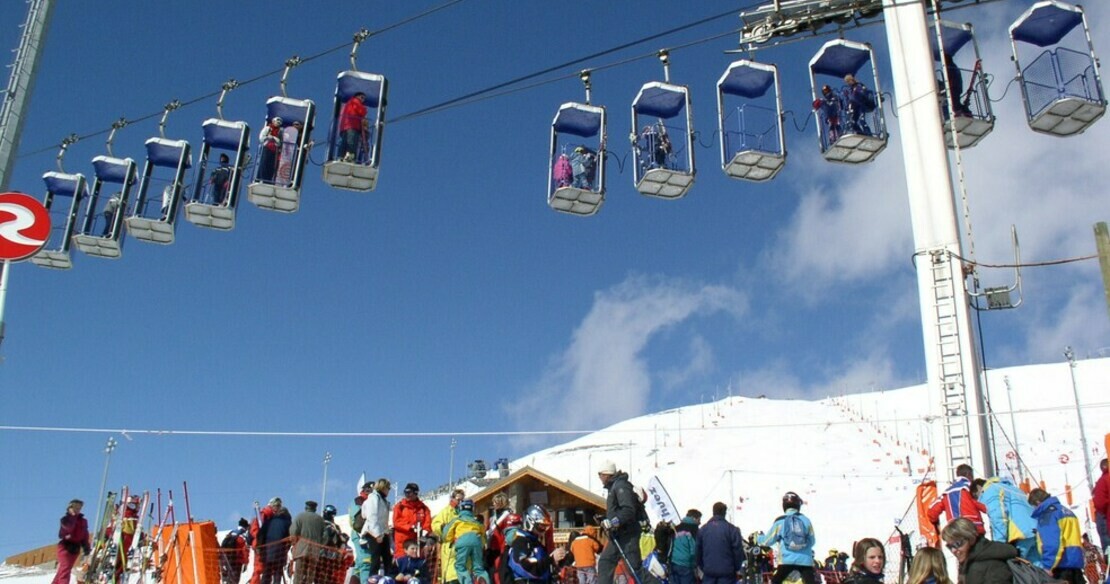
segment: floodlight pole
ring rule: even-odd
[[[97,501],[97,515],[94,525],[100,526],[100,515],[104,506],[103,500],[111,457],[112,454],[117,445],[117,441],[113,437],[109,437],[105,449],[106,459]]]
[[[1083,451],[1084,461],[1084,469],[1088,487],[1093,489],[1094,483],[1091,472],[1092,467],[1080,403],[1075,373],[1077,365],[1075,358],[1074,352],[1070,346],[1065,347],[1064,355],[1069,365],[1069,369],[1075,402],[1078,421],[1078,427],[1080,434],[1081,447]]]
[[[320,506],[322,510],[325,505],[328,467],[332,457],[331,453],[326,451],[323,461],[323,468],[324,466],[323,474],[322,493],[320,501]]]

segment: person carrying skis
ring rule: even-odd
[[[81,552],[88,554],[91,550],[91,546],[87,520],[82,513],[83,501],[76,499],[72,499],[67,506],[66,512],[60,520],[60,525],[58,535],[60,541],[57,545],[57,571],[51,584],[69,584],[72,570],[75,563]]]
[[[227,533],[221,542],[219,552],[221,579],[222,584],[239,584],[240,578],[249,560],[249,551],[247,542],[249,525],[246,519],[240,519],[238,526]]]
[[[403,499],[394,506],[392,514],[393,534],[395,547],[394,556],[399,558],[405,554],[405,548],[408,541],[417,541],[426,533],[431,531],[431,521],[432,515],[429,508],[419,497],[419,486],[415,483],[408,483],[403,492]]]
[[[460,584],[489,584],[489,576],[484,567],[483,556],[483,550],[486,544],[485,532],[481,522],[476,519],[473,513],[474,509],[473,500],[467,499],[458,504],[458,517],[447,527],[446,540],[453,546],[455,553],[455,568]]]
[[[601,525],[608,531],[609,540],[599,556],[597,564],[598,576],[598,584],[613,584],[615,571],[619,562],[623,559],[635,573],[639,582],[643,579],[639,577],[642,560],[639,548],[639,539],[641,531],[638,514],[639,498],[628,478],[627,473],[618,471],[614,462],[608,460],[603,462],[598,472],[599,479],[608,491],[606,516]]]
[[[563,560],[567,551],[561,546],[549,554],[544,544],[546,534],[551,528],[551,519],[547,512],[540,505],[531,505],[525,512],[523,519],[523,529],[518,531],[507,551],[501,567],[500,580],[501,584],[545,584],[551,581],[555,565]]]
[[[782,501],[783,515],[776,519],[766,534],[758,538],[758,545],[763,546],[779,545],[779,564],[772,577],[771,584],[782,584],[792,572],[797,571],[805,584],[815,584],[814,553],[815,535],[811,521],[799,512],[803,502],[797,494],[791,491],[784,494]]]

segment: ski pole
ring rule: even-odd
[[[196,551],[193,530],[193,522],[187,485],[187,481],[183,481],[183,488],[186,505],[187,523],[188,534],[187,541],[190,553],[190,557],[192,562],[194,579],[192,584],[200,584],[199,572],[197,564]]]
[[[620,556],[628,567],[629,569],[630,576],[635,584],[641,584],[640,580],[635,568],[629,560],[620,544],[616,535],[612,530],[608,530],[611,543],[613,543],[617,550]]]

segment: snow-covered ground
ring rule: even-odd
[[[527,465],[603,495],[595,472],[604,460],[613,460],[639,486],[658,475],[681,511],[696,507],[707,514],[715,501],[730,503],[733,521],[745,532],[767,529],[779,513],[782,493],[793,489],[806,501],[803,511],[814,521],[819,556],[830,548],[849,551],[852,541],[869,536],[885,540],[909,508],[931,452],[927,389],[921,385],[901,389],[830,397],[816,401],[763,399],[736,395],[713,402],[646,415],[515,460],[512,469]],[[1062,499],[1066,483],[1074,488],[1073,510],[1086,524],[1090,487],[1086,484],[1071,375],[1067,363],[1008,368],[989,372],[987,387],[995,421],[996,449],[1000,465],[1012,464],[1013,436],[1029,473]],[[1098,461],[1105,456],[1104,438],[1110,430],[1110,359],[1078,361],[1075,374],[1095,479]],[[14,584],[48,584],[53,573],[2,566],[0,576]],[[744,387],[733,390],[748,396],[773,392],[774,388]],[[444,500],[427,501],[433,511],[442,507]],[[469,483],[464,486],[469,493],[480,489]]]

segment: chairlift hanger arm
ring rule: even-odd
[[[221,86],[221,91],[216,106],[219,119],[223,121],[222,106],[227,93],[239,87],[239,83],[235,78],[231,78]]]
[[[353,36],[353,45],[350,54],[350,61],[352,70],[357,72],[357,53],[360,47],[361,43],[366,41],[371,35],[370,30],[363,28]]]
[[[170,113],[181,107],[182,105],[180,101],[175,99],[164,106],[164,112],[159,124],[159,130],[161,138],[165,138],[165,134],[164,130],[166,122]]]
[[[117,121],[113,122],[111,128],[112,128],[106,141],[106,146],[109,156],[115,157],[112,151],[112,145],[113,145],[115,136],[118,130],[127,126],[129,122],[126,118],[121,116]]]
[[[281,93],[283,97],[287,97],[286,88],[287,79],[289,74],[292,69],[300,65],[303,61],[299,56],[296,55],[285,61],[284,70],[280,82]]]
[[[60,145],[60,149],[56,157],[59,172],[64,173],[63,162],[66,153],[69,146],[79,140],[79,136],[75,133],[72,133],[63,139]]]

